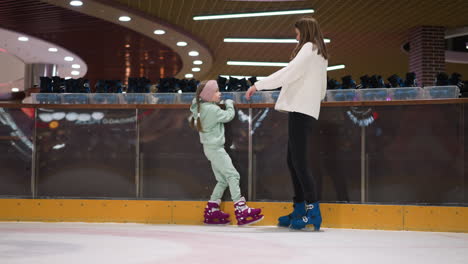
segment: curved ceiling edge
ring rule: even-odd
[[[447,29],[445,33],[445,39],[449,39],[457,37],[464,36],[468,35],[468,27],[463,27],[459,28],[455,28]]]
[[[206,45],[195,37],[187,33],[175,26],[139,11],[130,9],[119,4],[108,0],[86,0],[83,5],[79,7],[74,7],[69,5],[69,1],[55,0],[40,0],[42,1],[104,20],[130,29],[162,43],[175,51],[180,57],[182,61],[182,70],[174,77],[179,78],[184,78],[185,74],[193,74],[195,78],[199,79],[209,72],[213,63],[213,57],[211,52]],[[121,16],[131,16],[131,21],[125,22],[121,22],[117,19]],[[163,35],[156,35],[152,32],[157,29],[161,29],[167,32]],[[194,65],[193,60],[203,60],[203,65]],[[189,56],[189,51],[196,51],[200,54],[197,56]],[[188,46],[176,46],[179,41],[187,42]],[[193,72],[192,67],[200,68],[200,72]]]
[[[83,77],[87,72],[88,68],[86,62],[76,54],[61,46],[24,33],[1,28],[0,29],[0,47],[6,52],[13,55],[26,64],[39,63],[56,64],[58,68],[58,75],[63,78],[67,77],[78,78]],[[19,41],[18,37],[27,37],[28,41]],[[49,52],[49,48],[56,48],[57,52]],[[66,61],[64,57],[72,57],[73,61]],[[76,64],[80,65],[79,70],[71,67]],[[78,72],[78,74],[72,75],[72,71]]]
[[[468,53],[464,52],[449,51],[445,51],[445,61],[451,63],[468,64]]]
[[[468,53],[464,52],[460,52],[447,50],[445,52],[445,62],[451,63],[468,64]],[[468,35],[468,27],[461,27],[459,28],[454,28],[446,29],[444,38],[449,39]],[[405,47],[408,43],[409,42],[404,42],[401,46],[400,44],[400,49],[407,55],[409,54]]]
[[[450,63],[468,64],[468,53],[464,52],[448,51],[447,49],[445,52],[445,62]],[[407,55],[409,55],[409,52],[403,47],[407,44],[406,43],[400,46],[403,53]]]

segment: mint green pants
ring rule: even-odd
[[[228,186],[230,191],[232,200],[236,202],[236,201],[240,200],[241,196],[240,188],[239,184],[240,176],[239,174],[233,165],[230,157],[225,150],[223,146],[208,146],[204,145],[204,152],[211,164],[213,172],[217,181],[216,185],[211,196],[210,200],[214,201],[222,198],[223,194]]]

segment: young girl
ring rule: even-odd
[[[318,121],[321,103],[326,94],[326,81],[328,61],[328,54],[320,27],[316,20],[310,17],[299,19],[295,24],[296,38],[299,42],[291,55],[291,60],[288,66],[257,82],[246,93],[247,100],[258,90],[265,90],[283,87],[274,109],[289,113],[287,162],[290,172],[295,194],[294,200],[294,211],[290,214],[279,218],[277,225],[297,229],[301,229],[308,225],[313,225],[316,230],[320,229],[322,219],[319,206],[316,177],[315,173],[319,171],[320,162],[316,160],[317,155],[312,155],[311,151],[317,151],[317,137]],[[309,164],[313,165],[315,170],[309,169]]]
[[[203,145],[204,152],[207,158],[210,162],[217,181],[210,200],[206,206],[204,216],[204,222],[207,224],[227,224],[231,222],[228,220],[229,214],[222,212],[219,207],[225,189],[229,187],[232,199],[234,201],[235,213],[238,225],[241,226],[252,224],[262,220],[261,209],[248,208],[245,198],[241,196],[239,184],[240,175],[234,167],[230,158],[224,148],[225,141],[224,128],[224,123],[230,122],[235,116],[234,102],[230,100],[225,101],[226,110],[221,109],[216,103],[220,103],[221,95],[216,80],[203,81],[198,87],[196,94],[196,98],[194,98],[190,109],[192,113],[190,120],[190,125],[198,131],[200,136],[200,140]]]

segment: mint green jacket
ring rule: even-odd
[[[199,133],[200,137],[200,142],[205,146],[224,146],[225,142],[225,136],[224,123],[230,122],[234,118],[235,114],[234,102],[231,100],[226,100],[225,104],[226,106],[226,110],[221,109],[216,103],[212,102],[200,102],[200,112],[198,112],[196,100],[194,97],[190,110],[192,114],[191,118],[196,119],[199,113],[200,115],[200,119],[203,131]]]

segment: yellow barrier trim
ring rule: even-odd
[[[0,199],[0,221],[31,221],[54,222],[123,222],[158,224],[179,224],[196,225],[203,224],[203,212],[206,203],[201,201],[163,201],[141,200],[84,200],[62,199]],[[451,232],[468,232],[468,207],[416,206],[390,205],[344,204],[332,204],[322,203],[321,208],[323,220],[322,227],[358,229],[395,230],[426,231]],[[263,226],[276,225],[278,217],[290,213],[292,209],[291,203],[269,202],[249,202],[249,206],[262,209],[265,219],[256,225]],[[220,208],[230,214],[235,225],[233,202],[224,202]]]

